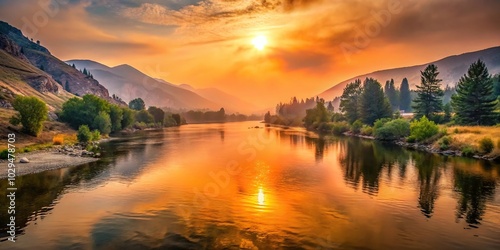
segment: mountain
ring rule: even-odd
[[[108,88],[110,92],[119,95],[123,100],[127,102],[138,97],[142,98],[148,106],[152,106],[167,107],[175,109],[204,109],[219,110],[222,106],[229,112],[249,113],[255,110],[252,105],[241,100],[231,95],[214,88],[200,89],[196,89],[186,84],[176,85],[161,79],[157,79],[150,77],[131,66],[125,64],[114,67],[109,67],[100,63],[88,60],[70,60],[65,62],[70,65],[74,64],[79,69],[85,69],[90,70],[91,74]]]
[[[12,89],[20,88],[23,82],[35,89],[37,92],[52,95],[50,105],[60,106],[62,100],[70,96],[67,92],[80,96],[87,94],[93,94],[113,102],[119,103],[109,96],[108,90],[97,81],[91,77],[84,74],[52,55],[48,49],[40,45],[39,41],[34,42],[23,35],[21,31],[5,22],[0,21],[0,47],[3,51],[2,57],[1,68],[2,72],[1,77],[4,83],[10,85]],[[24,91],[17,91],[27,95],[35,95],[45,100],[46,98],[25,88]]]
[[[383,85],[386,80],[394,79],[394,80],[398,87],[403,78],[407,78],[410,84],[410,88],[415,89],[415,85],[420,84],[420,71],[423,71],[428,64],[436,64],[440,73],[439,78],[443,79],[442,86],[454,86],[458,81],[467,71],[470,65],[475,61],[482,59],[486,64],[489,70],[490,74],[500,73],[500,46],[478,51],[466,53],[459,55],[450,56],[437,61],[431,62],[424,64],[414,66],[383,70],[357,76],[334,85],[334,86],[318,95],[326,100],[331,100],[336,97],[342,95],[343,90],[347,84],[357,79],[363,80],[368,77],[375,78]]]

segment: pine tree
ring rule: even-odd
[[[343,112],[346,118],[349,123],[353,123],[355,121],[360,118],[359,101],[360,96],[362,92],[361,81],[358,79],[353,82],[349,83],[344,89],[342,96],[340,98],[340,111]]]
[[[487,68],[483,61],[479,60],[469,67],[468,72],[459,80],[456,91],[458,93],[452,97],[452,102],[456,115],[457,121],[462,124],[469,125],[489,125],[494,124],[495,114],[496,99],[493,95],[493,84],[491,76],[488,72]]]
[[[367,78],[364,82],[363,89],[362,93],[360,97],[360,110],[361,118],[364,123],[371,125],[377,120],[383,118],[388,118],[392,117],[392,111],[390,103],[388,99],[385,95],[382,88],[381,84],[376,80],[372,78]]]
[[[85,75],[88,75],[88,73],[86,69],[87,68],[84,68],[82,73]]]
[[[427,66],[423,73],[421,70],[421,84],[415,87],[418,89],[416,90],[417,96],[414,101],[415,105],[412,107],[415,111],[417,118],[424,116],[424,115],[430,119],[433,117],[436,112],[442,111],[442,103],[443,91],[440,87],[440,83],[442,80],[437,78],[439,73],[436,65],[432,64]]]
[[[72,67],[76,69],[76,67],[74,63],[73,62]]]
[[[493,77],[494,91],[494,96],[499,97],[500,97],[500,75],[498,74]]]
[[[407,78],[404,78],[400,86],[400,97],[399,95],[400,103],[400,109],[404,110],[405,112],[409,112],[411,109],[411,94],[408,81]]]
[[[392,108],[394,110],[399,110],[399,105],[400,107],[399,100],[399,91],[396,89],[393,78],[389,81],[386,81],[386,84],[384,89],[385,91],[385,93],[389,100]]]

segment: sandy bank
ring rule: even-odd
[[[66,167],[75,166],[99,160],[99,158],[72,156],[58,152],[54,150],[44,150],[42,151],[37,151],[28,153],[16,154],[16,158],[15,162],[16,168],[16,176],[18,176],[42,172],[48,170],[57,169]],[[6,178],[8,173],[8,160],[0,160],[0,179]],[[20,163],[19,160],[24,157],[28,158],[30,162],[28,163]]]

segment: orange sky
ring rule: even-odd
[[[343,80],[361,74],[381,69],[420,64],[451,55],[500,45],[500,0],[459,0],[455,1],[433,0],[379,0],[373,1],[299,0],[102,0],[12,1],[0,0],[0,18],[21,29],[29,37],[38,40],[56,56],[64,60],[75,59],[90,59],[112,66],[127,63],[154,77],[158,77],[177,84],[189,84],[197,88],[216,87],[250,101],[258,100],[261,107],[273,106],[276,102],[289,100],[290,96],[306,97],[315,95]],[[261,52],[252,45],[252,39],[259,35],[267,36],[268,44]]]

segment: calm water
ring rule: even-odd
[[[17,210],[18,238],[16,244],[6,241],[0,242],[1,249],[264,249],[500,249],[500,165],[468,159],[450,158],[409,151],[394,146],[353,138],[321,137],[300,129],[260,128],[248,128],[260,124],[256,122],[224,124],[190,125],[160,131],[137,134],[107,143],[104,147],[105,157],[98,162],[82,166],[51,171],[18,178]],[[6,198],[1,200],[1,226],[6,224]],[[6,182],[1,180],[0,193],[5,197]],[[5,236],[6,229],[2,227],[1,235]]]

